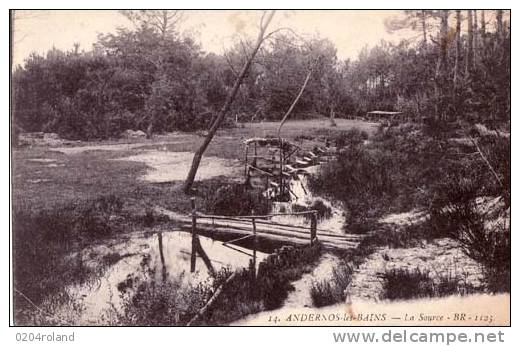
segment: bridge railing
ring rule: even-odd
[[[252,227],[252,234],[228,241],[224,244],[229,244],[247,238],[252,237],[256,248],[257,238],[257,224],[268,226],[271,225],[277,227],[285,227],[293,230],[291,231],[302,233],[302,230],[309,230],[309,241],[311,245],[317,240],[317,210],[312,210],[299,212],[285,213],[275,213],[263,215],[234,216],[218,215],[214,215],[199,213],[196,208],[195,197],[190,198],[192,213],[191,211],[192,221],[191,229],[192,237],[191,272],[195,272],[196,253],[197,223],[197,219],[204,219],[219,220],[250,224]],[[309,216],[311,221],[309,227],[273,222],[268,220],[277,216],[289,216],[287,215],[302,216]]]

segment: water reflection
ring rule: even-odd
[[[269,255],[265,252],[259,251],[253,246],[255,242],[237,242],[229,244],[200,235],[193,238],[191,234],[186,232],[175,231],[160,233],[140,234],[131,237],[123,243],[111,248],[100,246],[91,251],[96,254],[94,260],[101,262],[102,257],[118,255],[119,260],[112,263],[103,270],[95,285],[89,284],[69,287],[70,292],[81,299],[85,306],[84,317],[84,323],[97,321],[104,312],[110,309],[120,310],[121,306],[121,292],[132,287],[132,283],[143,277],[145,266],[148,274],[152,273],[153,279],[158,281],[177,280],[181,277],[185,284],[194,284],[207,280],[215,272],[225,267],[233,270],[248,267],[251,260],[255,257],[255,266]],[[195,271],[191,273],[193,247],[195,251]]]

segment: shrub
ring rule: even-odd
[[[332,216],[332,208],[328,205],[321,199],[315,199],[310,205],[292,204],[292,212],[304,212],[314,210],[317,212],[317,220],[321,220],[329,218]],[[311,214],[305,214],[305,218],[309,220],[311,219]]]
[[[374,232],[366,237],[362,240],[363,246],[380,247],[386,246],[390,248],[404,248],[417,247],[424,239],[428,240],[433,238],[428,228],[423,223],[406,226],[408,227],[395,229],[395,227],[389,226],[380,227]]]
[[[83,283],[90,279],[94,274],[91,269],[83,264],[83,260],[79,254],[83,246],[85,240],[110,234],[117,229],[118,224],[114,217],[117,213],[121,212],[122,202],[117,198],[106,196],[102,196],[89,202],[75,203],[64,206],[55,206],[49,209],[34,210],[30,207],[14,207],[13,212],[13,265],[14,285],[17,290],[37,304],[44,301],[47,297],[62,294],[65,286],[76,283]],[[14,299],[16,313],[22,313],[24,309],[34,310],[32,306],[27,305],[27,300],[17,293]]]
[[[470,257],[483,265],[487,283],[490,291],[510,291],[509,283],[511,255],[511,234],[507,224],[496,222],[498,218],[509,219],[505,202],[501,202],[496,206],[486,205],[486,199],[478,198],[483,188],[481,183],[474,177],[449,176],[439,190],[438,197],[434,201],[430,210],[430,224],[437,234],[452,237],[459,242],[463,251]]]
[[[335,134],[333,139],[335,146],[339,149],[350,146],[357,146],[363,143],[364,140],[368,139],[368,134],[364,131],[355,128],[345,131],[339,131]]]
[[[351,283],[353,271],[351,266],[343,265],[333,269],[332,278],[319,281],[313,281],[310,290],[311,298],[314,306],[319,307],[326,306],[345,301],[346,297],[346,290],[350,283]]]
[[[134,293],[123,293],[123,302],[122,311],[112,323],[125,325],[138,326],[172,326],[185,325],[191,318],[204,304],[202,292],[190,285],[184,285],[182,275],[178,277],[164,281],[159,281],[147,278],[138,283]]]
[[[303,273],[309,271],[312,264],[321,256],[321,245],[317,242],[312,246],[300,247],[284,246],[258,264],[258,271],[253,267],[251,262],[249,268],[239,269],[231,280],[226,283],[221,293],[200,319],[196,321],[196,325],[212,325],[225,324],[249,314],[265,310],[275,309],[279,307],[293,288],[290,282],[300,278]],[[123,308],[121,312],[113,311],[108,323],[127,325],[186,325],[209,300],[221,286],[233,273],[227,268],[223,268],[205,281],[196,285],[184,284],[182,275],[177,278],[161,281],[157,281],[155,273],[147,267],[147,261],[142,262],[144,276],[139,278],[133,277],[127,278],[118,288],[123,296]]]
[[[383,278],[383,291],[381,299],[397,300],[398,299],[408,299],[432,297],[441,297],[456,294],[462,295],[470,293],[474,291],[473,287],[461,282],[458,278],[451,275],[451,273],[439,276],[437,281],[432,279],[428,270],[422,270],[418,268],[411,270],[404,268],[399,268],[386,271]]]
[[[362,233],[372,229],[374,221],[382,214],[389,202],[396,193],[388,168],[392,166],[392,159],[390,155],[381,151],[369,151],[360,146],[356,146],[342,152],[334,162],[323,166],[317,176],[311,176],[309,180],[311,190],[328,195],[343,202],[346,210],[346,227],[352,232]]]
[[[230,184],[226,185],[221,185],[217,187],[210,188],[205,197],[205,207],[208,212],[220,215],[251,215],[252,211],[254,210],[256,214],[267,214],[270,210],[270,205],[267,199],[263,196],[261,191],[249,188],[243,184]]]
[[[256,270],[252,267],[239,271],[233,280],[226,285],[225,289],[215,304],[201,320],[199,324],[224,324],[242,317],[251,313],[279,308],[290,291],[294,289],[290,282],[300,278],[303,273],[310,271],[311,266],[321,256],[321,245],[317,242],[311,246],[299,247],[286,246],[279,249],[259,263],[257,275],[253,275]]]
[[[152,227],[158,224],[165,223],[169,222],[171,220],[165,215],[157,213],[154,209],[150,208],[146,208],[145,213],[138,216],[138,222],[142,223],[144,226],[148,227]]]
[[[326,219],[331,217],[332,215],[332,208],[328,205],[321,199],[315,199],[312,203],[310,207],[311,210],[316,210],[317,212],[317,219],[320,220]]]
[[[428,271],[422,271],[417,268],[411,272],[407,269],[393,269],[385,273],[383,284],[383,294],[382,299],[388,299],[392,300],[397,299],[406,299],[426,297],[432,297],[434,292],[433,287],[433,280],[430,279]]]

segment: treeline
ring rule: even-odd
[[[298,118],[325,116],[344,117],[362,115],[369,110],[401,110],[420,121],[423,117],[445,122],[462,119],[472,122],[483,122],[492,127],[495,122],[510,119],[510,27],[502,11],[481,11],[480,25],[476,26],[477,11],[440,11],[404,11],[402,17],[389,19],[386,24],[389,30],[417,29],[423,37],[419,42],[403,40],[399,45],[383,42],[370,49],[364,49],[355,61],[340,61],[333,42],[323,38],[302,39],[294,34],[282,31],[272,37],[263,45],[240,88],[231,110],[233,120],[247,121],[280,119],[298,92],[308,71],[314,66],[312,76],[291,117]],[[71,139],[92,139],[117,137],[126,129],[142,130],[149,134],[178,130],[189,131],[208,128],[224,101],[246,59],[250,46],[249,42],[240,42],[223,55],[206,53],[189,38],[184,37],[176,31],[177,22],[168,16],[170,11],[138,11],[122,13],[138,24],[134,29],[120,29],[114,34],[100,35],[92,50],[83,52],[77,44],[70,51],[50,50],[45,56],[33,54],[13,72],[13,116],[15,130],[29,132],[39,131],[54,132]]]

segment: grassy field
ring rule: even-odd
[[[53,208],[58,205],[66,205],[72,202],[92,199],[100,195],[114,194],[123,199],[126,206],[138,209],[157,205],[181,212],[188,212],[189,200],[181,191],[182,180],[165,183],[149,183],[140,179],[150,168],[144,163],[118,160],[144,150],[157,150],[169,152],[194,152],[203,141],[203,137],[195,134],[177,133],[158,136],[151,140],[141,139],[80,143],[64,148],[37,146],[14,149],[12,157],[12,180],[13,206],[36,208]],[[243,140],[251,137],[268,136],[276,136],[279,123],[271,122],[264,123],[242,124],[234,128],[220,130],[208,148],[203,162],[213,157],[243,161],[244,151]],[[324,137],[331,133],[356,128],[372,133],[376,128],[375,124],[352,120],[337,119],[337,127],[330,127],[329,121],[325,120],[291,121],[285,124],[282,130],[282,136],[296,141],[306,147],[321,144]],[[211,179],[216,183],[231,178],[239,178],[240,174],[235,171],[235,177],[219,177]],[[171,170],[179,169],[172,165]],[[204,180],[204,184],[213,182]],[[201,185],[200,181],[196,187]]]

